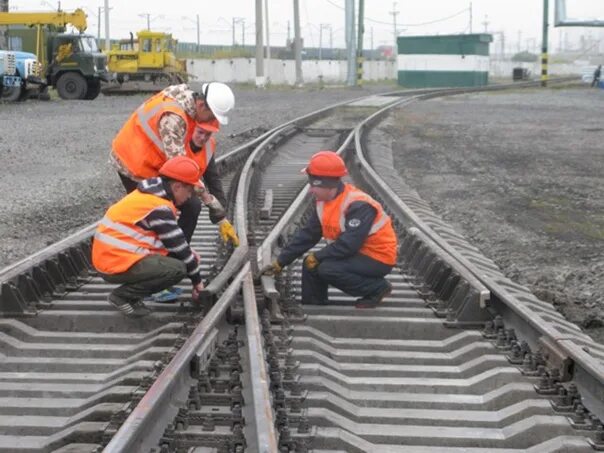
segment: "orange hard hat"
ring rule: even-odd
[[[160,175],[188,184],[199,187],[203,187],[200,181],[200,168],[196,162],[190,158],[185,156],[177,156],[166,161],[159,170]]]
[[[312,156],[307,167],[302,170],[310,175],[320,177],[340,178],[348,174],[346,166],[342,158],[338,154],[333,151],[319,151]]]
[[[210,120],[212,121],[204,122],[197,122],[195,126],[205,131],[210,132],[212,133],[217,132],[220,130],[220,123],[216,120]]]

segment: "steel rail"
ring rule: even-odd
[[[223,293],[220,298],[195,329],[192,334],[169,364],[165,368],[132,412],[106,447],[104,453],[129,453],[148,450],[152,445],[157,445],[161,432],[157,432],[156,427],[162,420],[161,414],[168,410],[173,397],[184,390],[188,390],[187,378],[191,361],[195,354],[211,332],[222,319],[231,304],[238,294],[244,281],[250,270],[249,264],[245,264],[241,269],[230,285]]]
[[[252,385],[252,392],[254,409],[255,441],[256,450],[260,453],[270,453],[277,452],[277,438],[274,427],[275,423],[269,388],[269,382],[261,333],[259,327],[258,309],[255,296],[252,272],[248,270],[243,281],[243,293],[245,316],[245,322],[247,334],[247,342],[250,364],[249,374]],[[246,268],[250,268],[249,263]]]
[[[443,256],[449,256],[462,265],[464,269],[489,290],[493,296],[491,306],[507,320],[513,324],[518,332],[535,348],[543,344],[543,336],[559,350],[554,353],[560,353],[572,359],[574,366],[575,381],[582,393],[587,396],[585,406],[601,418],[604,418],[604,363],[591,356],[585,349],[597,351],[604,357],[604,348],[596,343],[577,329],[576,334],[561,330],[527,306],[513,294],[492,278],[480,270],[436,232],[396,195],[367,161],[364,155],[362,143],[362,135],[366,128],[389,112],[392,107],[435,96],[431,93],[417,96],[377,111],[357,126],[355,132],[356,158],[359,164],[358,168],[364,175],[371,187],[375,189],[391,208],[411,225],[416,227],[430,238],[442,250]],[[437,96],[448,96],[452,94],[440,92]]]

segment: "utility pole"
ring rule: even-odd
[[[320,31],[319,38],[319,60],[322,60],[323,38],[323,29],[329,29],[331,34],[332,29],[330,24],[320,24],[319,27],[319,33]]]
[[[196,15],[197,41],[197,53],[201,52],[200,51],[200,19],[199,14]]]
[[[241,20],[241,24],[242,42],[242,47],[245,47],[245,18],[242,18]]]
[[[357,27],[358,33],[357,56],[357,84],[362,86],[363,72],[363,47],[364,25],[364,0],[359,0],[359,8],[358,29]]]
[[[348,62],[347,81],[347,86],[355,86],[356,80],[356,66],[355,59],[356,55],[355,28],[355,17],[354,0],[346,0],[345,7],[345,17],[346,39],[348,53],[347,58]]]
[[[102,7],[99,6],[98,9],[98,13],[97,40],[98,43],[100,48],[100,44],[101,26],[101,13]]]
[[[287,42],[288,44],[292,41],[290,41],[291,37],[290,25],[290,22],[288,19],[287,24]]]
[[[518,32],[518,46],[517,51],[518,53],[521,52],[522,48],[522,32],[520,29]]]
[[[399,13],[396,9],[397,2],[393,2],[393,9],[390,13],[393,17],[393,27],[394,41],[394,45],[392,55],[395,60],[397,57],[398,52],[397,35],[398,37],[397,28],[397,22],[396,17]]]
[[[485,18],[483,22],[482,23],[484,26],[484,33],[487,33],[488,31],[488,27],[489,23],[488,19],[488,15],[485,15]]]
[[[472,34],[473,20],[473,7],[472,2],[470,2],[469,7],[469,33]]]
[[[1,27],[0,28],[0,48],[3,49],[8,49],[8,28],[7,26],[3,26]],[[8,12],[9,10],[9,4],[8,0],[0,0],[0,12]]]
[[[109,12],[109,0],[104,0],[105,25],[105,50],[108,51],[110,50],[110,33]]]
[[[302,50],[301,39],[300,20],[299,5],[299,0],[293,0],[294,18],[294,46],[295,58],[296,86],[303,86],[302,61],[301,54]]]
[[[142,17],[146,18],[147,26],[147,30],[150,30],[150,13],[143,13],[138,15],[140,16],[138,17]]]
[[[256,86],[265,86],[264,68],[263,33],[263,13],[262,0],[256,0],[255,16],[256,30]]]
[[[235,29],[236,19],[234,16],[232,19],[232,45],[234,48],[235,44]]]
[[[266,36],[266,77],[270,82],[270,66],[271,54],[270,44],[269,21],[269,15],[268,0],[265,0],[265,4]]]
[[[547,87],[548,71],[548,30],[549,8],[549,0],[543,0],[543,28],[542,43],[541,66],[541,87]]]
[[[318,59],[321,60],[322,60],[322,37],[323,25],[325,24],[320,24],[319,27],[319,52]]]

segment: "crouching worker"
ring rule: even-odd
[[[200,187],[200,169],[196,162],[186,156],[178,156],[165,162],[159,170],[159,177],[142,180],[136,189],[110,207],[95,232],[92,249],[92,263],[106,282],[121,284],[109,294],[109,302],[126,316],[141,317],[151,313],[143,302],[144,298],[178,283],[187,275],[193,284],[193,298],[197,298],[203,287],[198,256],[191,248],[177,222],[177,207],[187,202],[194,194],[194,187]]]
[[[307,173],[310,186],[309,190],[315,199],[316,207],[305,226],[299,230],[273,263],[262,270],[264,274],[279,274],[282,269],[313,247],[324,237],[330,243],[315,253],[311,252],[304,258],[302,276],[302,304],[328,304],[328,284],[358,299],[356,303],[356,308],[374,308],[392,291],[392,286],[384,277],[390,273],[396,261],[397,251],[397,240],[390,218],[379,203],[357,188],[340,180],[348,173],[344,162],[334,151],[320,151],[312,156],[308,165],[303,171]]]

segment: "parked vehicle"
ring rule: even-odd
[[[24,44],[24,50],[35,51],[43,65],[42,77],[48,85],[56,88],[60,97],[64,99],[95,99],[101,91],[101,81],[110,81],[110,75],[107,69],[107,58],[98,48],[94,36],[82,34],[87,27],[86,15],[80,8],[71,14],[63,11],[30,13],[14,12],[0,13],[0,25],[20,25],[30,27],[35,27],[35,39],[31,39],[32,30],[28,28],[14,29],[9,29],[9,36],[21,37]],[[80,33],[62,33],[68,24],[73,25]]]
[[[22,78],[18,75],[16,67],[16,57],[14,52],[4,51],[0,51],[0,99],[4,101],[16,101],[20,95],[20,87],[22,83]]]
[[[164,81],[168,83],[181,83],[187,81],[186,61],[176,58],[174,51],[176,42],[170,34],[145,30],[137,33],[137,40],[131,34],[129,39],[120,41],[107,53],[109,70],[120,84],[129,81],[140,81],[155,82]]]

